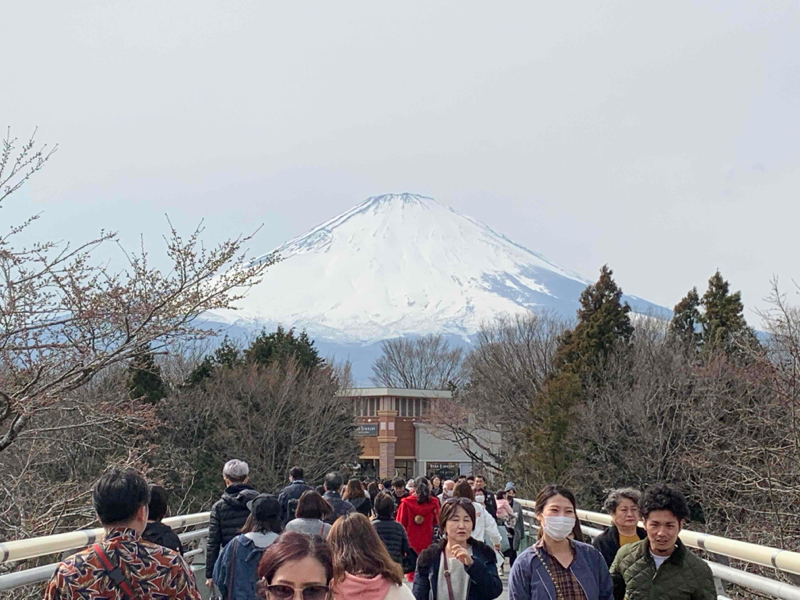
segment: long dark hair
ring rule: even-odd
[[[245,534],[250,532],[263,533],[274,532],[272,533],[281,534],[282,530],[282,524],[280,516],[263,521],[258,520],[251,512],[239,533]]]
[[[353,478],[348,481],[346,488],[342,497],[345,500],[349,500],[366,497],[363,486],[360,480]]]
[[[372,500],[374,501],[380,490],[379,489],[377,483],[373,482],[369,482],[367,489],[367,492],[371,499]]]
[[[357,512],[351,512],[338,518],[332,527],[327,537],[327,542],[332,550],[334,573],[334,580],[338,582],[343,581],[346,573],[365,576],[369,578],[380,576],[398,585],[403,584],[403,571],[400,565],[392,559],[377,532],[367,517]]]
[[[419,504],[424,504],[431,501],[431,491],[430,484],[426,477],[420,476],[415,481],[415,489],[417,500]]]

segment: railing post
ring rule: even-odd
[[[725,566],[730,566],[730,562],[727,556],[717,554],[709,552],[708,555],[710,560],[718,563]],[[718,577],[714,577],[714,581],[716,590],[718,596],[726,596],[726,590],[724,581]]]

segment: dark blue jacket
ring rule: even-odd
[[[245,534],[240,534],[225,546],[214,567],[213,576],[214,582],[223,599],[244,600],[252,600],[256,597],[257,570],[259,562],[266,547],[259,547]],[[279,536],[276,534],[266,534],[274,541]],[[228,589],[228,583],[232,583],[232,589]]]
[[[465,568],[470,579],[467,600],[492,600],[499,597],[503,591],[503,585],[497,572],[496,555],[493,549],[479,541],[470,538],[469,543],[472,547],[473,553],[473,564]],[[413,587],[413,594],[416,600],[449,600],[438,598],[438,582],[442,551],[446,542],[442,541],[431,546],[420,554],[417,564]]]
[[[303,480],[294,480],[279,493],[278,500],[281,505],[282,511],[282,521],[285,525],[289,521],[294,519],[298,500],[305,491],[314,490],[311,486],[307,485]]]
[[[323,497],[331,506],[333,509],[333,514],[329,515],[325,520],[325,522],[332,525],[340,516],[355,511],[355,509],[351,503],[343,499],[338,492],[330,491],[326,491]]]
[[[555,587],[546,569],[533,548],[527,548],[517,559],[511,571],[509,579],[509,600],[557,600]],[[575,557],[570,569],[580,584],[588,600],[613,600],[613,584],[605,561],[601,553],[591,545],[571,540],[570,542],[575,550]]]

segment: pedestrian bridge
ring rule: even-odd
[[[689,547],[702,554],[711,568],[715,579],[719,600],[727,600],[735,585],[752,595],[788,600],[800,600],[800,553],[711,535],[685,529],[681,534],[682,541]],[[35,586],[49,580],[61,558],[102,539],[103,529],[97,528],[22,540],[0,543],[0,588],[0,593],[30,586],[31,593],[35,594]],[[204,598],[208,598],[210,592],[204,587],[205,549],[208,532],[209,512],[165,518],[163,522],[177,531],[186,551],[185,558],[191,565]],[[600,534],[612,522],[607,514],[578,510],[584,534],[592,538]],[[524,507],[526,536],[522,547],[528,546],[536,538],[536,526],[533,517],[533,501],[519,500]]]

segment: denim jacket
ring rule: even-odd
[[[556,590],[546,568],[533,548],[528,548],[517,559],[511,571],[509,581],[509,600],[556,600]],[[576,553],[570,569],[580,584],[588,600],[613,600],[613,585],[606,562],[598,550],[588,544],[569,540]]]
[[[219,590],[223,599],[244,600],[251,600],[256,597],[257,567],[264,550],[279,536],[274,533],[252,533],[239,535],[226,545],[215,564],[213,575],[214,583]],[[231,582],[233,589],[228,589]]]

